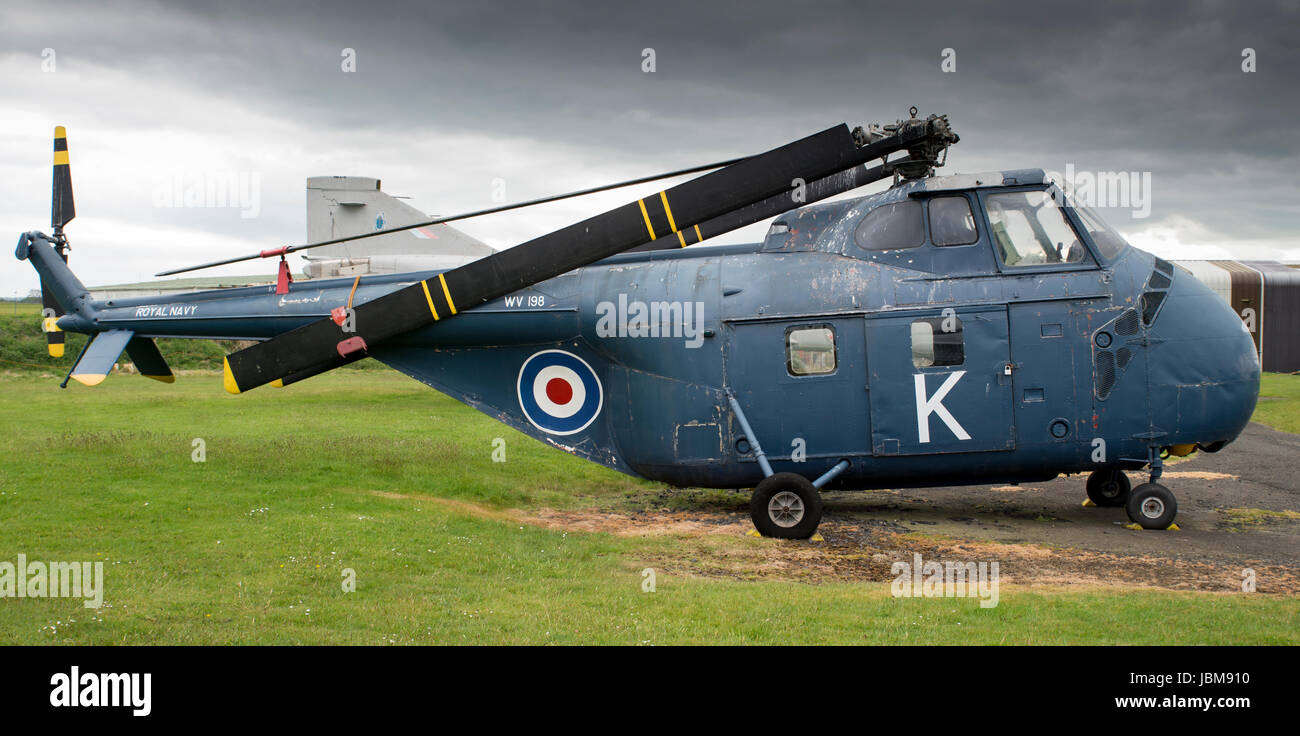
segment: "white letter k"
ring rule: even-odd
[[[943,405],[942,400],[964,375],[966,371],[957,371],[950,374],[932,397],[926,398],[925,374],[914,374],[918,430],[920,443],[930,443],[929,418],[930,413],[937,414],[959,440],[969,440],[970,436]]]

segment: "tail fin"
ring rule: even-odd
[[[166,383],[172,383],[176,380],[174,374],[151,338],[134,337],[127,343],[126,350],[128,356],[140,374],[155,380]]]
[[[19,260],[29,260],[40,276],[44,312],[43,329],[47,336],[49,355],[62,358],[65,345],[63,327],[93,334],[68,376],[90,387],[99,384],[112,369],[124,349],[143,376],[170,383],[175,377],[152,339],[137,337],[129,330],[99,331],[94,322],[95,310],[88,290],[67,265],[68,242],[63,232],[63,227],[75,217],[75,210],[65,129],[59,125],[55,130],[51,213],[52,237],[38,231],[20,235],[15,254]]]
[[[382,191],[378,179],[364,177],[323,176],[307,178],[307,240],[313,242],[364,234],[429,220],[429,215]],[[320,248],[312,251],[312,258],[359,259],[375,255],[419,255],[464,256],[466,261],[492,254],[495,250],[482,242],[445,224],[440,224]]]

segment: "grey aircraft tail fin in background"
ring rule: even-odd
[[[308,257],[307,274],[313,278],[357,275],[455,267],[497,252],[488,245],[446,224],[439,224],[318,248]],[[316,242],[369,233],[428,220],[430,216],[382,190],[380,180],[374,178],[345,176],[308,177],[306,190],[307,242]]]

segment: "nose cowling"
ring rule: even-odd
[[[1164,434],[1157,442],[1167,446],[1231,442],[1240,434],[1252,416],[1259,392],[1260,366],[1254,343],[1244,324],[1228,304],[1188,272],[1172,268],[1173,275],[1162,303],[1147,329],[1150,402],[1153,432]]]

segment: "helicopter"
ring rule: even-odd
[[[154,337],[256,341],[226,357],[222,384],[231,393],[291,384],[365,358],[374,358],[550,446],[627,474],[680,487],[749,489],[753,526],[764,536],[799,540],[814,536],[823,516],[822,492],[1035,482],[1086,471],[1088,499],[1098,507],[1120,507],[1143,529],[1168,529],[1177,517],[1177,499],[1160,481],[1166,457],[1219,451],[1241,433],[1256,406],[1261,368],[1250,334],[1232,309],[1187,271],[1137,248],[1037,169],[938,176],[949,147],[960,140],[943,115],[919,118],[914,107],[906,120],[850,130],[845,123],[760,154],[632,182],[709,172],[543,236],[452,268],[293,282],[284,256],[364,235],[280,248],[158,275],[257,258],[280,258],[280,279],[272,285],[129,299],[93,300],[59,253],[72,205],[64,143],[56,139],[54,235],[23,233],[15,255],[30,260],[63,313],[45,328],[93,335],[63,383],[99,384],[123,350],[148,378],[175,380]],[[774,217],[763,241],[749,244],[699,245],[704,240]],[[821,201],[890,178],[888,190],[856,198]],[[406,224],[427,227],[506,208]],[[1133,487],[1125,471],[1145,471],[1148,481]],[[517,206],[623,186],[626,182]]]

